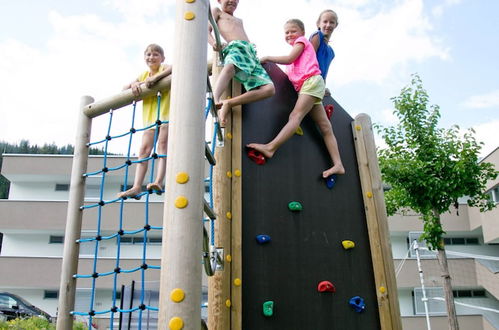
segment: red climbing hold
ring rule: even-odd
[[[257,150],[249,148],[249,149],[247,152],[248,157],[252,160],[257,164],[260,165],[264,165],[266,162],[265,156]]]
[[[324,107],[324,108],[326,112],[328,119],[330,119],[333,113],[334,109],[334,108],[333,104],[329,104]]]
[[[317,287],[318,292],[333,292],[333,294],[336,290],[334,285],[329,281],[323,281],[318,284],[318,289]]]

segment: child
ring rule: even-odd
[[[309,112],[321,131],[326,146],[332,160],[333,166],[323,171],[322,176],[327,178],[334,174],[344,174],[345,172],[339,153],[338,146],[332,128],[331,124],[326,115],[321,101],[324,95],[325,88],[313,46],[304,36],[305,31],[303,22],[297,19],[292,19],[287,21],[284,27],[285,37],[285,41],[293,47],[291,51],[288,55],[280,56],[268,56],[261,59],[262,63],[269,61],[281,64],[286,64],[286,69],[289,79],[293,84],[295,89],[299,94],[295,106],[290,115],[288,122],[271,142],[264,144],[251,143],[246,146],[252,148],[262,153],[264,157],[271,158],[279,147],[293,135],[305,116]]]
[[[225,126],[228,114],[232,107],[260,100],[274,95],[275,91],[272,81],[265,70],[260,63],[255,50],[254,45],[250,43],[243,26],[242,20],[233,16],[233,14],[237,7],[239,0],[218,0],[221,8],[213,8],[212,13],[213,17],[217,24],[220,34],[228,44],[223,50],[224,60],[224,66],[219,76],[213,92],[214,96],[214,101],[219,111],[219,117],[221,126]],[[238,96],[221,101],[220,99],[222,94],[233,77],[242,83],[246,92]],[[210,32],[208,36],[208,41],[214,50],[218,51],[217,45],[213,37]],[[210,25],[209,30],[211,32],[212,28]]]
[[[338,25],[338,15],[332,10],[328,9],[321,12],[316,23],[318,30],[311,35],[309,39],[312,44],[313,45],[317,55],[317,59],[322,76],[325,82],[326,80],[328,70],[331,63],[335,56],[333,49],[328,44],[332,34]]]
[[[138,96],[142,93],[141,86],[143,82],[149,88],[156,84],[161,79],[171,74],[172,70],[171,65],[162,64],[165,59],[164,52],[161,46],[154,44],[149,44],[144,53],[144,58],[149,70],[144,72],[135,80],[123,88],[124,90],[131,88],[134,95]],[[134,182],[133,186],[129,189],[118,194],[118,198],[133,197],[141,193],[141,187],[147,171],[148,166],[148,162],[144,161],[137,164]],[[144,127],[150,126],[156,122],[157,118],[157,96],[154,95],[143,99],[143,121]],[[139,153],[139,158],[142,159],[149,157],[153,149],[155,134],[155,127],[143,131],[142,141]],[[157,174],[154,182],[148,184],[147,189],[161,192],[166,169],[166,159],[161,156],[158,160]],[[163,124],[156,128],[159,130],[157,138],[157,153],[165,155],[167,151],[168,124]],[[169,90],[161,94],[160,107],[160,121],[167,121],[169,117],[170,92]]]

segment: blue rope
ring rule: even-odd
[[[138,129],[134,128],[137,102],[133,102],[132,119],[131,127],[128,132],[114,136],[110,135],[113,118],[113,110],[109,112],[109,120],[106,138],[99,141],[89,143],[86,145],[91,146],[104,143],[103,167],[99,170],[82,174],[86,177],[101,176],[99,196],[99,202],[79,206],[81,210],[97,208],[96,236],[88,238],[81,237],[76,241],[80,243],[94,244],[92,274],[73,274],[74,279],[91,279],[91,290],[89,312],[71,311],[72,315],[89,317],[89,330],[91,330],[92,319],[97,315],[110,314],[110,321],[109,326],[112,330],[116,313],[127,313],[131,314],[138,311],[138,329],[142,329],[142,322],[145,310],[159,312],[159,307],[145,305],[146,291],[146,269],[160,270],[162,266],[147,264],[147,250],[149,238],[149,231],[153,230],[158,231],[164,228],[160,226],[153,226],[149,225],[150,207],[150,197],[151,191],[142,192],[135,197],[139,198],[146,195],[144,213],[144,227],[133,230],[124,230],[124,198],[119,198],[104,200],[104,190],[107,173],[124,169],[124,179],[123,184],[126,190],[129,177],[130,166],[144,162],[151,162],[150,181],[154,182],[155,159],[166,158],[167,155],[157,154],[157,144],[159,136],[160,126],[170,121],[159,121],[161,96],[158,92],[157,99],[158,104],[157,111],[157,119],[154,124]],[[118,287],[118,274],[130,274],[140,271],[140,277],[141,281],[139,306],[128,309],[117,308]],[[121,245],[124,237],[137,235],[142,234],[142,246],[141,265],[126,269],[120,268],[121,256]],[[155,128],[153,149],[151,156],[142,159],[132,160],[131,149],[134,133]],[[112,301],[112,308],[98,311],[94,310],[95,304],[97,279],[113,276]],[[115,269],[97,272],[97,264],[100,241],[107,241],[116,239],[116,250]],[[109,142],[114,139],[128,137],[128,146],[125,163],[114,167],[107,168]],[[103,206],[119,202],[118,232],[105,236],[101,235],[103,219]],[[213,166],[210,164],[210,174],[208,179],[210,200],[209,204],[213,209]],[[216,146],[216,132],[219,127],[215,126],[211,146],[211,152],[214,153]],[[211,244],[214,245],[214,221],[210,219],[202,219],[203,222],[210,220],[211,230]],[[208,105],[204,110],[205,120],[207,119],[213,100],[208,97]]]

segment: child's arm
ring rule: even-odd
[[[221,49],[218,49],[215,38],[214,37],[212,33],[213,29],[213,28],[210,22],[208,24],[208,43],[212,46],[215,51],[219,51]],[[220,16],[221,10],[217,7],[212,9],[212,15],[215,22],[218,22],[218,20]]]
[[[293,45],[293,47],[291,51],[288,55],[280,56],[266,56],[261,58],[261,63],[272,62],[279,64],[290,64],[292,63],[300,56],[304,49],[304,44],[300,42],[298,42]]]
[[[316,53],[319,47],[320,43],[319,33],[317,33],[313,35],[313,36],[310,40],[310,41],[314,48],[314,49]]]
[[[149,88],[153,86],[162,79],[172,73],[172,66],[170,65],[166,65],[164,70],[151,77],[148,77],[145,82],[146,86]]]

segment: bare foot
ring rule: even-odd
[[[323,178],[326,178],[334,174],[338,174],[340,175],[345,173],[345,170],[342,164],[337,164],[339,165],[334,165],[334,166],[326,170],[322,173]]]
[[[222,102],[222,105],[218,113],[218,116],[220,121],[220,125],[223,127],[225,127],[227,119],[228,113],[230,112],[231,108],[231,107],[228,101],[226,100]]]
[[[266,157],[264,158],[272,158],[275,151],[271,150],[266,144],[260,144],[253,143],[246,145],[249,148],[251,148],[258,151]]]
[[[118,193],[117,196],[118,198],[133,197],[134,197],[141,193],[141,188],[139,187],[133,187],[123,192]]]
[[[155,182],[151,183],[150,183],[146,186],[147,190],[151,190],[161,192],[163,189],[161,185]]]

